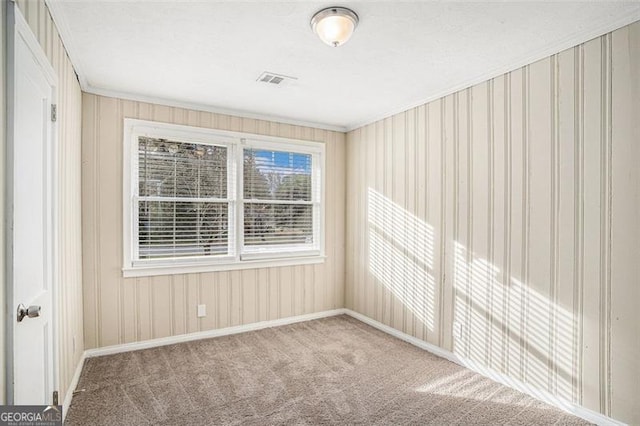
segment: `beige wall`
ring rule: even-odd
[[[344,290],[345,180],[344,172],[345,154],[345,135],[341,133],[129,101],[83,93],[83,224],[85,343],[87,348],[99,347],[275,319],[343,307]],[[123,278],[121,273],[123,240],[122,217],[122,153],[123,121],[125,117],[325,142],[328,169],[326,185],[326,260],[325,264],[210,273],[134,278]],[[196,316],[196,304],[207,304],[207,316],[201,319]]]
[[[347,271],[346,306],[386,324],[578,404],[626,422],[640,423],[638,400],[640,377],[640,324],[637,313],[640,300],[638,265],[640,227],[638,206],[639,186],[640,50],[640,22],[554,56],[441,99],[350,132],[347,139]]]
[[[344,134],[83,94],[83,153],[80,159],[80,88],[44,2],[17,1],[60,77],[59,102],[61,253],[65,253],[60,270],[63,307],[61,311],[62,399],[85,345],[90,348],[236,325],[347,306],[394,327],[592,409],[630,423],[640,423],[636,401],[639,390],[640,323],[635,313],[639,297],[637,257],[640,251],[638,151],[640,99],[640,24],[636,24],[506,75],[348,133],[345,153]],[[320,265],[130,279],[121,278],[122,223],[122,120],[123,116],[327,142],[328,178],[327,263]],[[194,313],[197,303],[207,303],[209,316],[199,320]],[[345,254],[345,169],[347,175],[347,249]],[[80,227],[82,211],[84,272],[81,278]],[[84,284],[84,337],[83,332],[82,280]],[[82,210],[79,187],[82,162]]]
[[[82,314],[81,257],[81,146],[80,141],[81,131],[81,91],[72,66],[44,1],[17,0],[18,6],[41,45],[58,76],[58,188],[58,212],[59,246],[57,251],[60,255],[58,266],[59,299],[58,320],[59,345],[60,401],[64,400],[69,385],[84,349],[83,344]]]

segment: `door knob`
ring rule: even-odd
[[[32,305],[27,308],[23,304],[19,304],[17,311],[17,321],[20,322],[26,317],[32,318],[40,316],[41,307],[36,305]]]

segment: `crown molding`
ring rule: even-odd
[[[59,4],[63,1],[59,0],[45,0],[45,3],[48,8],[53,21],[56,27],[62,43],[80,83],[81,89],[88,86],[84,71],[84,67],[78,55],[76,54],[77,48],[74,43],[74,38],[70,29],[69,25],[60,9]]]
[[[75,71],[82,91],[88,93],[103,96],[160,105],[214,113],[244,118],[274,122],[298,126],[334,131],[343,133],[347,131],[346,127],[332,124],[301,120],[285,117],[241,110],[231,109],[210,105],[183,101],[108,89],[95,86],[87,79],[84,65],[80,59],[72,31],[60,8],[61,0],[45,0],[64,46]]]
[[[222,108],[214,106],[201,104],[168,99],[159,97],[135,94],[113,90],[99,88],[89,85],[83,88],[81,82],[81,87],[83,92],[101,96],[147,103],[157,105],[180,108],[191,110],[208,112],[218,114],[250,119],[266,121],[319,129],[344,133],[348,130],[346,127],[322,123],[299,120],[273,115],[263,114],[238,110]]]
[[[611,17],[603,21],[600,25],[586,28],[574,34],[529,54],[517,61],[513,61],[496,67],[474,77],[465,80],[448,88],[409,104],[397,105],[379,114],[372,114],[366,119],[354,122],[345,126],[349,132],[381,120],[442,98],[457,92],[487,81],[566,50],[616,30],[640,20],[640,3],[634,13]]]
[[[94,86],[88,80],[78,54],[73,34],[60,9],[60,3],[64,0],[45,0],[78,77],[81,88],[84,92],[110,97],[151,103],[161,105],[242,117],[340,132],[348,132],[408,110],[425,104],[515,70],[623,27],[640,20],[640,4],[634,13],[617,16],[605,17],[599,25],[586,27],[581,31],[530,53],[518,60],[497,66],[471,78],[467,79],[412,103],[396,105],[378,113],[373,114],[362,120],[355,121],[344,126],[300,120],[248,111],[228,109],[215,106],[118,91]]]

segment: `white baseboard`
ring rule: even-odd
[[[397,330],[350,309],[337,309],[279,319],[231,327],[130,343],[85,350],[79,362],[77,368],[64,400],[63,413],[66,415],[84,363],[86,358],[113,354],[173,344],[241,333],[334,316],[346,314],[373,327],[438,356],[465,367],[497,382],[577,416],[590,422],[602,425],[620,426],[625,424],[601,414],[565,400],[535,387],[484,366],[476,362]]]
[[[306,321],[339,315],[347,313],[344,309],[331,310],[273,320],[265,321],[244,325],[187,334],[117,345],[85,350],[82,354],[80,359],[77,365],[76,370],[67,390],[63,404],[63,423],[69,408],[76,388],[86,359],[92,357],[114,354],[131,351],[162,346],[178,343],[235,334]]]
[[[84,351],[81,356],[79,360],[74,374],[66,392],[65,397],[63,403],[62,411],[63,415],[63,424],[70,406],[73,394],[78,384],[81,373],[83,368],[86,355],[86,351]]]
[[[550,393],[491,369],[476,362],[402,332],[359,313],[345,308],[344,313],[375,328],[443,358],[467,368],[506,386],[521,392],[590,422],[600,425],[615,426],[621,426],[626,424],[599,413],[558,397]]]
[[[205,331],[153,339],[142,341],[90,349],[85,351],[85,356],[88,358],[156,347],[191,341],[235,334],[301,322],[333,316],[340,315],[346,313],[344,309],[331,310],[273,320],[266,321]]]

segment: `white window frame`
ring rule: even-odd
[[[310,264],[324,262],[325,196],[325,143],[220,130],[126,118],[124,122],[123,157],[123,277],[129,277],[191,273]],[[163,259],[139,259],[138,252],[138,139],[138,137],[162,138],[183,142],[227,147],[228,186],[226,200],[229,204],[228,255],[224,256],[167,258]],[[243,200],[243,165],[245,148],[312,154],[312,189],[313,208],[313,247],[296,245],[264,248],[244,248],[244,203],[255,200]]]
[[[317,256],[321,254],[320,236],[321,231],[317,220],[313,220],[313,245],[287,245],[252,247],[244,246],[244,203],[285,204],[298,204],[294,202],[288,202],[273,200],[245,199],[243,188],[243,173],[241,173],[238,189],[238,203],[239,209],[238,213],[243,232],[239,234],[239,251],[241,259],[245,260],[282,258],[302,256]],[[258,150],[289,152],[293,150],[297,153],[312,155],[312,197],[311,202],[299,202],[300,204],[313,205],[313,218],[322,216],[322,202],[321,195],[316,192],[322,193],[322,172],[324,168],[322,150],[308,147],[302,150],[297,146],[293,147],[287,143],[267,141],[261,139],[245,138],[242,142],[242,149],[238,150],[239,161],[244,160],[244,149],[251,148]],[[313,190],[319,186],[320,191]]]

